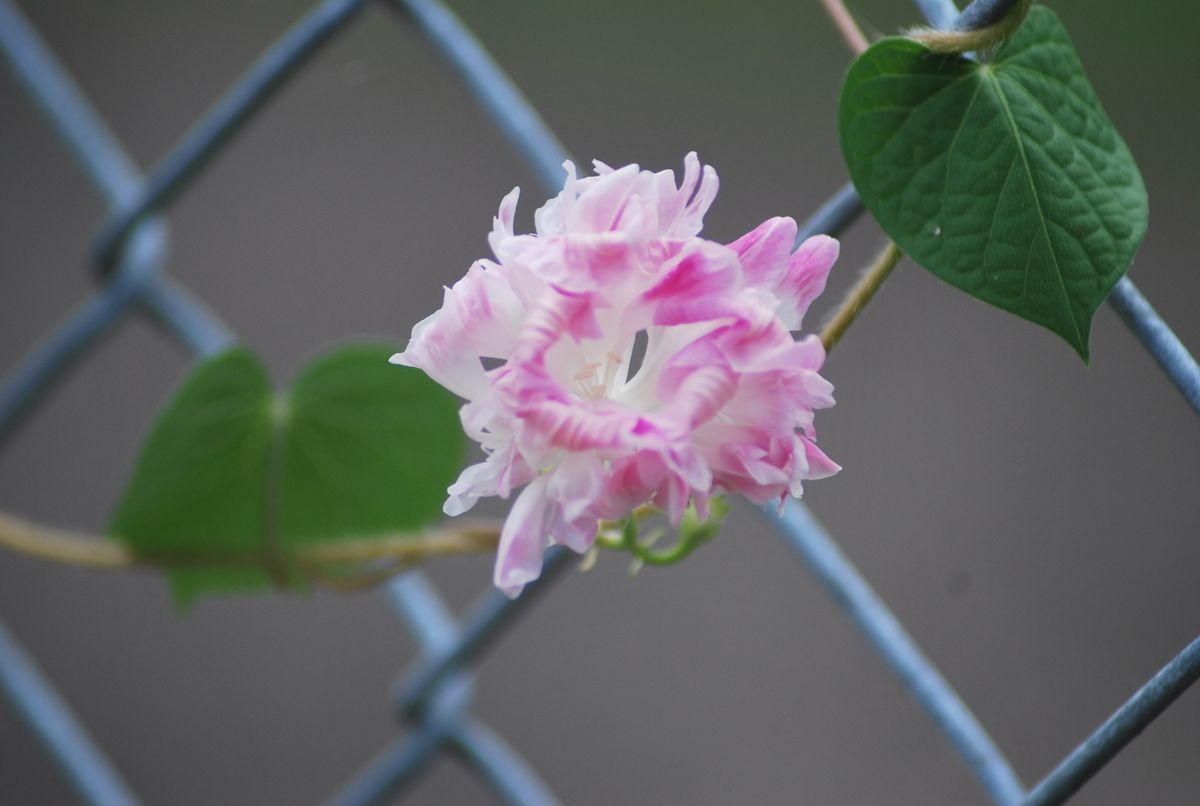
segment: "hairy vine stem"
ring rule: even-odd
[[[1012,7],[1001,19],[987,26],[971,29],[942,30],[926,27],[918,27],[905,32],[906,36],[939,53],[955,54],[983,50],[999,44],[1010,35],[1021,24],[1032,5],[1032,0],[1017,0]]]
[[[862,275],[823,329],[820,338],[827,354],[831,351],[886,279],[903,256],[902,252],[894,242],[888,242],[875,261]]]
[[[473,521],[451,528],[441,528],[413,534],[333,539],[297,547],[286,558],[301,577],[338,590],[358,589],[376,584],[414,564],[431,557],[489,552],[495,549],[499,541],[500,523],[488,521]],[[62,564],[98,569],[125,569],[141,567],[163,570],[190,568],[260,568],[270,571],[270,559],[260,551],[243,553],[178,553],[148,554],[136,552],[124,543],[109,538],[50,528],[0,511],[0,547],[30,556]]]

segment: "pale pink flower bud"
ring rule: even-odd
[[[467,468],[449,489],[446,514],[459,515],[487,495],[505,498],[523,485],[503,528],[495,570],[495,585],[514,596],[541,572],[543,550],[556,543],[583,553],[594,543],[598,519],[623,519],[643,503],[660,507],[676,525],[690,501],[703,517],[714,492],[735,491],[760,504],[802,494],[802,481],[829,476],[841,469],[815,445],[813,410],[833,406],[832,387],[818,372],[826,356],[818,338],[792,339],[810,303],[821,293],[838,252],[837,240],[820,235],[791,250],[798,228],[791,218],[773,218],[727,246],[698,237],[704,215],[717,193],[717,173],[690,153],[680,187],[673,172],[641,172],[636,164],[614,169],[596,162],[596,176],[577,178],[569,162],[564,190],[535,213],[536,234],[513,234],[517,189],[504,197],[488,240],[496,260],[479,260],[445,294],[442,308],[415,326],[409,346],[392,362],[417,367],[467,401],[460,412],[464,429],[487,453],[486,461]],[[629,372],[637,334],[645,333],[645,354],[636,372]]]

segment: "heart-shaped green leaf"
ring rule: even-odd
[[[394,350],[381,346],[351,346],[317,359],[303,371],[289,392],[274,394],[260,361],[246,349],[235,348],[198,366],[157,419],[109,529],[142,556],[176,561],[189,567],[169,573],[177,599],[185,603],[206,592],[255,589],[279,583],[300,585],[289,564],[290,550],[304,544],[416,531],[434,519],[463,458],[463,440],[454,399],[420,372],[390,365],[387,360]]]
[[[1065,339],[1086,360],[1092,315],[1127,268],[1147,228],[1148,204],[1144,184],[1133,158],[1100,105],[1061,22],[1051,10],[1036,6],[988,64],[937,54],[910,40],[895,37],[875,44],[853,64],[844,83],[839,110],[839,132],[844,156],[857,191],[888,235],[916,261],[942,279],[976,297],[1050,329]]]

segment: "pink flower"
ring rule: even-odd
[[[727,246],[700,238],[702,219],[717,193],[717,175],[688,154],[680,188],[672,171],[652,173],[631,165],[618,169],[596,162],[596,176],[577,178],[570,162],[563,191],[535,212],[536,234],[513,234],[518,188],[504,197],[488,240],[496,260],[479,260],[444,295],[442,308],[415,326],[409,346],[392,361],[417,368],[468,401],[460,411],[464,429],[488,454],[485,461],[467,468],[450,488],[445,513],[459,515],[487,495],[505,498],[524,485],[504,525],[495,570],[495,585],[513,597],[541,572],[543,550],[556,543],[584,553],[595,541],[598,519],[625,519],[639,505],[652,503],[677,524],[690,501],[704,518],[713,491],[735,491],[758,503],[801,495],[803,481],[829,476],[841,469],[815,445],[814,410],[833,406],[832,387],[818,372],[826,355],[818,338],[792,339],[808,306],[821,292],[839,249],[836,239],[811,237],[792,253],[798,225],[790,218],[773,218]],[[645,355],[635,372],[630,372],[638,334],[645,334]]]

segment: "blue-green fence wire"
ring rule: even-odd
[[[162,213],[287,80],[355,17],[368,0],[323,0],[287,30],[148,174],[144,177],[50,49],[11,0],[0,0],[0,51],[14,75],[107,202],[110,214],[91,245],[92,263],[102,279],[99,291],[66,316],[0,383],[0,446],[61,375],[103,342],[104,335],[127,315],[145,314],[198,357],[214,354],[235,341],[227,326],[164,270],[168,229]],[[503,738],[470,714],[474,663],[570,564],[567,552],[557,549],[548,556],[542,578],[513,601],[489,589],[460,623],[424,576],[411,571],[388,586],[395,608],[418,640],[422,655],[394,687],[395,708],[410,730],[382,751],[330,798],[331,805],[379,803],[403,790],[442,752],[460,757],[504,803],[538,805],[558,802],[546,784]],[[1200,677],[1200,639],[1188,646],[1036,785],[1028,790],[978,720],[804,504],[792,502],[781,512],[764,508],[765,517],[842,607],[939,728],[995,803],[1047,806],[1064,802]],[[386,2],[417,28],[452,66],[549,193],[557,192],[566,150],[525,97],[461,20],[441,0],[376,0]],[[0,688],[85,802],[107,806],[137,803],[133,793],[13,636],[0,624]],[[1110,294],[1111,305],[1192,406],[1200,414],[1200,366],[1127,277]],[[962,29],[988,24],[1006,14],[1016,0],[976,0],[960,13],[953,0],[915,0],[931,26]],[[800,239],[819,233],[839,234],[862,213],[862,203],[847,184],[801,226]]]

